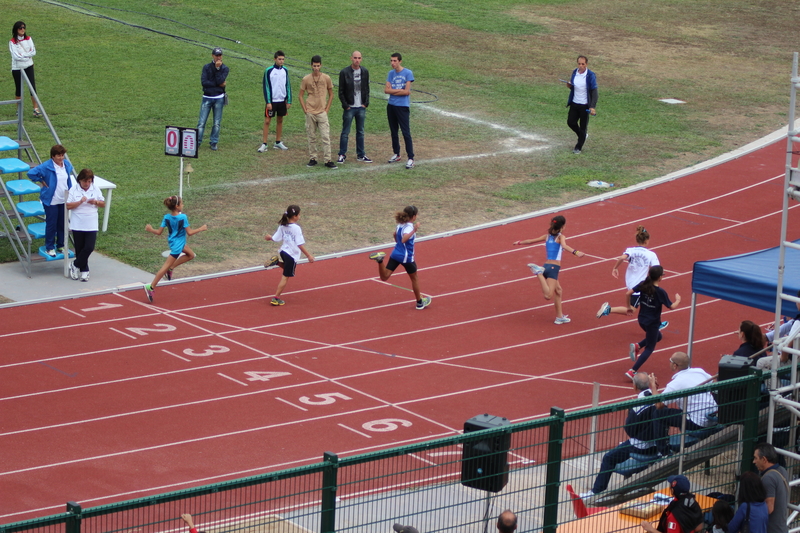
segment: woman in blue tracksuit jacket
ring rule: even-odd
[[[52,146],[50,153],[51,159],[35,167],[28,171],[28,177],[41,186],[40,199],[44,207],[46,227],[45,236],[45,249],[47,254],[52,257],[56,256],[56,249],[60,253],[64,246],[65,232],[64,220],[66,199],[72,184],[70,176],[73,172],[73,167],[66,158],[66,150],[61,144]]]

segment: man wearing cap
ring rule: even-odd
[[[788,474],[785,468],[778,464],[778,455],[773,445],[766,443],[759,443],[755,449],[753,462],[759,472],[766,491],[766,497],[765,501],[769,514],[769,519],[767,525],[767,533],[788,533],[787,518],[787,512],[789,500]]]
[[[210,137],[210,150],[216,150],[219,139],[219,133],[225,99],[226,80],[229,72],[228,66],[223,64],[222,58],[223,52],[221,48],[215,47],[212,51],[212,61],[204,66],[201,73],[201,82],[203,89],[203,95],[197,128],[198,132],[198,148],[202,143],[205,126],[208,118],[209,112],[213,110],[213,124]]]
[[[689,533],[702,531],[704,524],[704,516],[701,508],[690,491],[690,484],[689,479],[682,475],[669,476],[667,480],[671,488],[674,499],[670,502],[662,513],[657,527],[645,519],[641,523],[642,528],[649,533]]]
[[[497,528],[500,533],[513,533],[517,528],[517,516],[509,509],[507,509],[499,515],[497,522]]]

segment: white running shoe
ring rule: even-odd
[[[561,317],[557,317],[554,322],[556,324],[565,324],[571,322],[571,321],[568,317],[568,315],[562,315]]]
[[[268,148],[267,144],[263,142],[257,150],[257,152],[262,153],[264,153]]]
[[[288,147],[281,142],[283,141],[279,141],[274,144],[274,148],[282,150],[288,150]]]
[[[388,161],[388,163],[391,163],[400,161],[401,159],[399,155],[400,154],[393,154],[393,155]]]

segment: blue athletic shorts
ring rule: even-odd
[[[560,265],[550,264],[546,263],[543,265],[544,271],[543,276],[547,279],[551,279],[558,280],[558,277],[560,269]]]

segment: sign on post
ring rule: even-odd
[[[197,143],[197,129],[171,126],[166,126],[165,131],[165,155],[194,158],[198,158]]]

